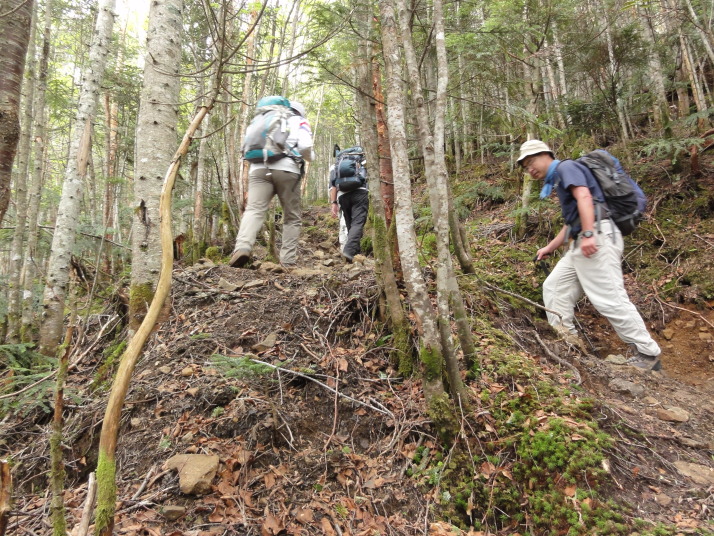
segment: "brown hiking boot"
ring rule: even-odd
[[[246,265],[251,259],[251,252],[246,250],[236,250],[233,254],[229,262],[229,266],[236,268],[240,268]]]
[[[659,356],[649,356],[638,351],[636,355],[625,362],[626,365],[635,367],[645,371],[657,371],[661,370],[661,361]]]

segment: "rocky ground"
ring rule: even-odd
[[[174,273],[170,317],[156,329],[136,370],[123,415],[119,444],[119,496],[116,533],[130,535],[276,535],[280,534],[373,535],[458,534],[445,523],[436,521],[428,478],[417,479],[417,451],[439,448],[426,413],[419,380],[400,377],[389,359],[389,335],[379,322],[379,302],[372,258],[359,259],[353,266],[343,265],[321,209],[305,216],[315,221],[300,252],[300,267],[289,271],[264,261],[242,270],[205,260],[193,266],[178,266]],[[550,383],[570,385],[578,395],[596,400],[598,424],[617,439],[606,461],[611,497],[628,506],[627,516],[668,527],[664,534],[711,534],[714,503],[714,308],[712,303],[669,303],[657,300],[633,278],[627,285],[663,348],[663,372],[650,374],[622,365],[626,348],[587,303],[578,314],[588,340],[580,346],[558,338],[537,315],[516,306],[508,313],[494,307],[492,319]],[[69,379],[64,453],[67,464],[66,502],[69,526],[77,528],[87,493],[89,473],[94,470],[109,373],[102,366],[112,338],[99,328],[114,320],[110,314],[96,317],[71,357],[77,364]],[[9,534],[50,534],[47,485],[49,416],[39,409],[9,413],[0,424],[2,455],[13,458],[16,493]],[[518,384],[494,384],[482,376],[467,383],[474,394],[519,389]],[[520,533],[504,524],[492,532],[471,530],[471,535]],[[478,409],[464,421],[489,423]],[[522,277],[538,279],[536,267],[528,267]]]

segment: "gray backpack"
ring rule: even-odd
[[[294,114],[287,99],[279,96],[271,96],[260,99],[256,108],[256,114],[247,128],[242,149],[243,158],[252,163],[268,163],[277,161],[285,157],[299,158],[299,154],[287,145],[287,139],[289,134],[288,121]]]

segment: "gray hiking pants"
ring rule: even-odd
[[[299,173],[261,168],[251,168],[249,178],[247,207],[241,221],[234,251],[240,250],[251,251],[256,240],[257,235],[262,227],[271,199],[277,194],[283,209],[282,245],[280,252],[280,262],[284,264],[295,264],[297,260],[298,241],[301,229],[301,203],[300,178]]]
[[[568,251],[558,263],[543,284],[544,306],[561,314],[562,320],[555,314],[547,313],[549,323],[555,327],[560,325],[572,333],[577,333],[574,324],[574,307],[584,292],[598,312],[608,319],[619,337],[626,343],[635,345],[640,352],[652,356],[658,356],[661,352],[660,348],[650,335],[639,313],[628,297],[624,285],[621,262],[624,245],[622,236],[619,230],[610,220],[601,220],[601,233],[596,233],[598,251],[589,258],[584,256],[579,246],[579,241],[571,242]]]

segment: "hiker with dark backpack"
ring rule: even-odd
[[[568,334],[577,334],[574,323],[574,307],[584,292],[596,309],[607,318],[620,338],[629,345],[634,354],[626,363],[643,370],[656,371],[661,369],[660,348],[650,335],[639,313],[630,300],[625,289],[621,264],[624,245],[623,235],[632,232],[641,218],[645,199],[641,189],[626,175],[618,160],[604,150],[595,151],[578,160],[557,160],[548,145],[539,140],[529,140],[521,145],[518,163],[536,180],[544,180],[541,198],[548,197],[555,188],[559,199],[565,224],[555,238],[537,252],[536,261],[546,257],[567,243],[567,251],[543,283],[544,304],[549,310],[559,313],[562,317],[547,311],[548,322],[555,328]]]
[[[360,252],[360,244],[369,209],[369,196],[367,186],[367,175],[365,155],[362,147],[358,146],[340,150],[339,146],[334,146],[335,162],[330,171],[330,198],[333,216],[337,217],[341,209],[347,228],[347,239],[340,253],[347,263],[352,263],[354,256]]]
[[[313,141],[309,123],[306,118],[304,107],[298,102],[291,102],[280,96],[263,97],[257,104],[255,116],[246,130],[242,151],[244,160],[250,162],[247,206],[241,222],[233,254],[229,262],[231,267],[243,267],[250,261],[252,249],[263,223],[271,200],[277,194],[283,210],[282,243],[280,253],[280,263],[286,266],[294,266],[297,261],[297,252],[301,226],[301,191],[300,184],[305,162],[313,160]]]

